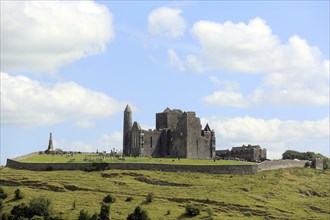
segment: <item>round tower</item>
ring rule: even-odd
[[[123,129],[123,154],[126,156],[130,156],[131,152],[130,151],[130,136],[132,125],[132,111],[129,105],[127,105],[124,111]]]

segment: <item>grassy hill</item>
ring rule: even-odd
[[[222,175],[182,172],[175,173],[151,171],[134,171],[110,170],[99,172],[67,171],[51,171],[45,172],[18,170],[3,167],[0,171],[0,184],[9,196],[3,202],[1,213],[9,213],[12,207],[23,202],[27,204],[32,197],[45,196],[51,200],[54,215],[60,216],[64,219],[77,219],[80,211],[84,209],[92,213],[99,213],[102,200],[106,195],[111,194],[116,197],[116,202],[111,205],[111,219],[125,219],[139,205],[148,212],[151,219],[185,219],[185,204],[192,203],[201,207],[201,214],[191,219],[316,219],[321,220],[330,218],[330,171],[325,171],[305,168],[285,169],[263,172],[253,175]],[[17,201],[13,199],[14,192],[18,187],[23,193],[25,198]],[[150,203],[145,203],[147,193],[153,193],[155,199]],[[134,199],[129,202],[124,201],[129,197]]]

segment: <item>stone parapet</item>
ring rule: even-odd
[[[106,169],[133,170],[150,170],[170,172],[197,172],[215,174],[255,174],[262,171],[272,170],[284,168],[301,167],[305,167],[306,160],[299,161],[293,160],[276,160],[272,161],[265,161],[261,163],[257,164],[245,165],[186,165],[164,164],[135,163],[104,163]],[[54,170],[85,170],[92,169],[96,165],[92,163],[27,163],[16,161],[11,159],[7,159],[7,167],[18,169],[22,169],[39,171]]]

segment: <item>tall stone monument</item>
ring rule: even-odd
[[[52,133],[51,131],[50,134],[50,135],[48,147],[46,151],[46,153],[50,153],[55,151],[53,144]]]

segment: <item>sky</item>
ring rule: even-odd
[[[133,121],[138,121],[143,129],[155,129],[155,113],[163,111],[166,107],[188,111],[195,111],[204,126],[208,123],[216,134],[216,149],[226,149],[244,144],[257,144],[266,149],[268,158],[279,159],[285,150],[312,151],[329,156],[329,28],[329,1],[158,1],[1,1],[1,165],[6,164],[6,159],[33,152],[47,150],[49,133],[53,133],[55,149],[84,151],[109,151],[114,148],[122,150],[123,110],[128,103],[133,109]]]

